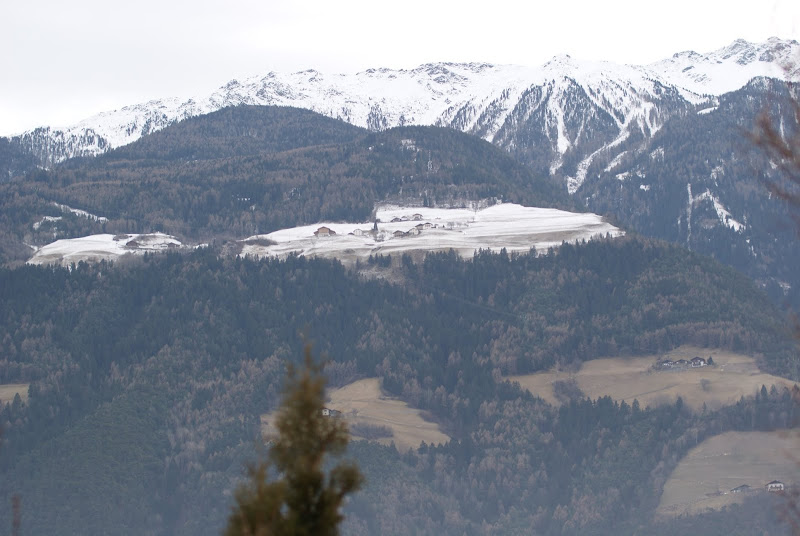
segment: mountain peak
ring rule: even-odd
[[[738,89],[754,78],[759,76],[782,79],[796,76],[796,69],[787,69],[787,65],[794,65],[800,55],[800,46],[795,40],[785,40],[774,37],[762,43],[752,43],[742,39],[737,39],[727,46],[708,53],[699,53],[692,51],[681,52],[668,59],[648,65],[649,70],[659,73],[673,84],[698,94],[708,94],[719,95]]]

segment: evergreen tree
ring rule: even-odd
[[[283,401],[276,420],[279,435],[272,446],[267,459],[251,469],[250,481],[239,488],[226,532],[226,536],[257,535],[333,536],[338,534],[338,526],[343,518],[339,510],[345,496],[359,489],[364,479],[355,464],[339,463],[326,474],[323,467],[326,455],[342,455],[348,443],[347,426],[339,418],[322,416],[326,382],[321,365],[313,360],[311,346],[306,344],[304,365],[300,370],[289,364]],[[281,477],[276,480],[270,480],[269,469],[274,468]]]

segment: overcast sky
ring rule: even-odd
[[[378,0],[190,0],[141,0],[121,2],[110,0],[2,0],[0,20],[0,135],[9,135],[41,125],[66,126],[99,112],[159,97],[205,95],[231,79],[277,71],[295,71],[313,68],[326,73],[356,72],[371,67],[411,68],[430,61],[479,61],[537,66],[557,54],[569,54],[577,58],[635,64],[647,64],[684,50],[707,52],[723,47],[737,38],[760,42],[771,36],[800,40],[800,0],[708,0],[675,0],[656,3],[630,0],[471,1],[409,0],[386,2]]]

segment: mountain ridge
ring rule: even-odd
[[[569,100],[579,87],[594,107],[613,118],[617,131],[605,143],[611,144],[623,133],[636,127],[646,135],[668,118],[663,95],[680,102],[679,111],[714,101],[713,97],[740,88],[755,76],[783,77],[785,63],[800,53],[797,41],[772,38],[761,44],[740,40],[711,53],[679,52],[668,59],[642,66],[578,60],[565,55],[556,56],[538,68],[484,63],[427,63],[410,70],[377,68],[350,74],[325,74],[312,69],[293,73],[269,73],[240,80],[231,80],[209,95],[186,99],[173,97],[136,104],[95,115],[67,128],[39,127],[12,138],[36,158],[40,167],[48,167],[75,156],[93,156],[129,143],[173,123],[225,107],[240,105],[280,105],[304,108],[375,131],[406,125],[446,126],[480,136],[512,152],[519,143],[514,134],[513,124],[527,113],[521,101],[533,91],[549,97],[541,114],[548,127],[545,137],[552,147],[548,158],[551,174],[560,171],[564,153],[581,145],[578,133],[566,130]],[[578,169],[564,171],[572,193],[583,183]],[[787,74],[797,76],[797,68]]]

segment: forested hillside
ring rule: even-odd
[[[751,137],[759,114],[765,113],[784,136],[790,137],[798,130],[786,84],[775,80],[757,79],[737,91],[721,96],[714,106],[673,118],[647,141],[633,140],[620,145],[614,153],[601,154],[592,162],[584,185],[578,193],[591,211],[601,214],[613,214],[619,223],[645,235],[673,241],[703,254],[710,255],[752,277],[780,304],[786,300],[796,307],[800,304],[800,274],[795,268],[800,261],[800,246],[792,217],[794,208],[770,194],[766,184],[785,180],[777,166]]]
[[[770,429],[785,426],[796,409],[789,391],[777,391],[713,413],[694,415],[680,403],[654,408],[579,398],[557,409],[503,381],[502,375],[610,355],[661,351],[689,342],[760,354],[763,369],[786,375],[796,354],[780,315],[747,279],[715,262],[662,243],[631,237],[570,246],[536,256],[483,252],[466,261],[449,254],[430,255],[417,265],[408,257],[375,263],[374,270],[391,270],[404,286],[364,279],[335,262],[292,257],[282,261],[222,257],[215,248],[63,269],[28,266],[0,270],[0,384],[30,383],[28,401],[17,399],[0,410],[5,439],[0,452],[0,526],[10,526],[9,495],[22,494],[26,534],[218,534],[227,514],[230,495],[246,460],[255,458],[260,415],[276,407],[285,362],[300,359],[300,332],[308,333],[331,359],[326,370],[334,387],[361,377],[381,377],[385,392],[428,412],[455,440],[408,453],[365,443],[352,444],[351,452],[367,474],[368,485],[348,506],[348,534],[402,533],[476,534],[535,530],[545,534],[598,533],[649,533],[661,486],[683,453],[706,436],[726,430]]]
[[[30,253],[24,245],[42,245],[63,238],[101,232],[122,233],[161,231],[195,242],[209,242],[216,238],[238,238],[319,221],[368,221],[376,202],[390,200],[422,204],[461,204],[478,199],[497,198],[532,206],[571,207],[565,193],[552,181],[537,176],[491,144],[457,131],[431,127],[403,127],[375,134],[301,109],[241,106],[190,119],[146,137],[133,144],[94,159],[72,160],[50,171],[42,171],[0,187],[0,228],[5,236],[0,251],[0,261],[22,260]],[[65,213],[52,203],[67,205],[109,219],[105,222],[96,222]],[[42,220],[46,216],[60,220]]]

